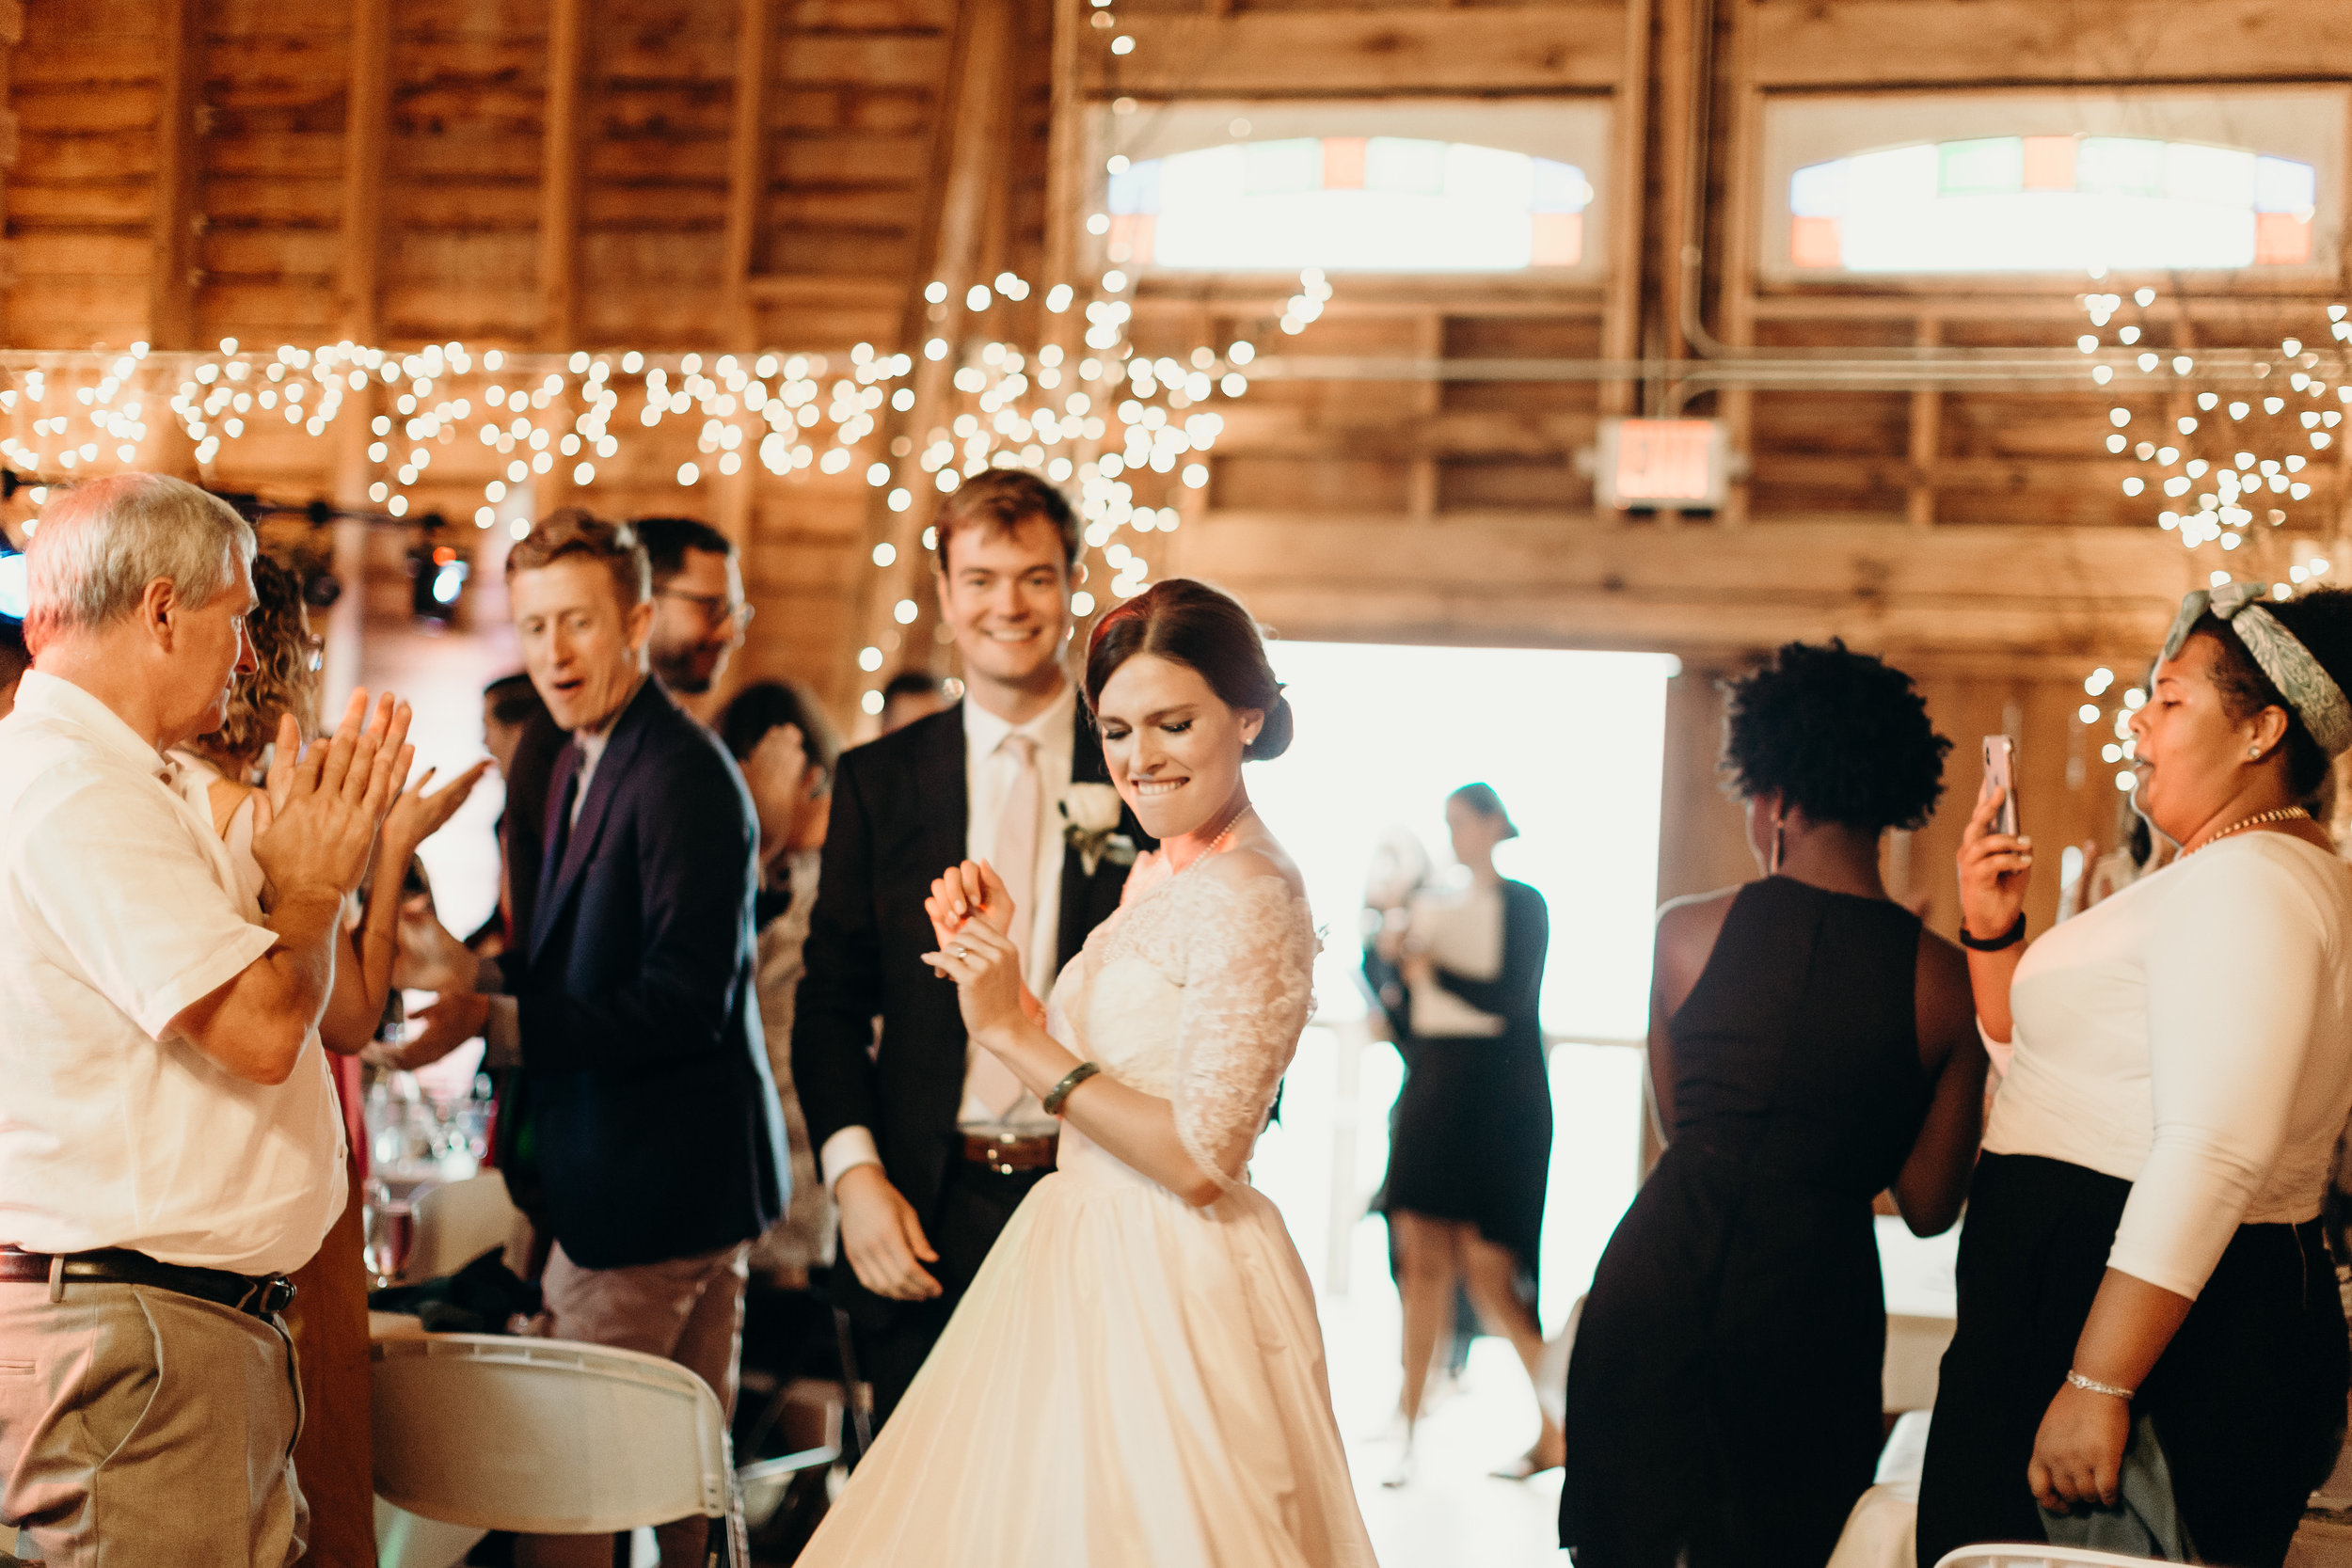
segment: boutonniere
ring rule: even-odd
[[[1078,850],[1085,874],[1091,878],[1104,859],[1120,866],[1134,863],[1138,850],[1133,839],[1119,831],[1124,805],[1115,786],[1099,783],[1077,783],[1071,784],[1058,801],[1065,843]]]

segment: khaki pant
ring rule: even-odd
[[[558,1243],[552,1250],[542,1278],[548,1335],[665,1357],[694,1370],[717,1394],[723,1410],[731,1418],[736,1391],[749,1245],[739,1244],[701,1257],[607,1269],[584,1269],[571,1261]],[[517,1538],[517,1568],[609,1568],[613,1557],[611,1536],[543,1536]],[[707,1543],[706,1520],[696,1516],[663,1525],[656,1531],[663,1568],[699,1568]]]
[[[0,1532],[21,1525],[51,1568],[284,1568],[302,1553],[309,1522],[291,1457],[302,1416],[293,1347],[281,1325],[167,1290],[111,1283],[68,1282],[55,1304],[46,1284],[0,1282]]]

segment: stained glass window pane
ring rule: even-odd
[[[1789,263],[1799,268],[1867,273],[1917,273],[2183,268],[2212,269],[2309,264],[2316,172],[2310,164],[2206,144],[2114,136],[1979,137],[1872,150],[1798,168],[1789,182]]]
[[[1416,138],[1373,136],[1288,140],[1226,145],[1139,162],[1110,180],[1112,261],[1174,270],[1502,271],[1578,265],[1584,261],[1584,214],[1595,194],[1581,168],[1504,150]]]

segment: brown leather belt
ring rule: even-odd
[[[247,1276],[226,1271],[167,1264],[131,1249],[103,1249],[59,1257],[25,1252],[12,1246],[0,1246],[0,1282],[34,1283],[69,1282],[130,1284],[174,1291],[264,1320],[283,1310],[294,1298],[295,1287],[285,1275]]]
[[[1055,1132],[1027,1135],[967,1132],[962,1133],[963,1158],[969,1164],[980,1164],[1001,1176],[1053,1167],[1057,1157],[1058,1134]]]

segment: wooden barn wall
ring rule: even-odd
[[[1134,293],[1137,349],[1156,354],[1249,336],[1270,351],[1423,359],[1616,359],[1692,355],[1690,315],[1736,353],[1940,345],[2063,347],[2083,328],[2076,286],[1772,284],[1754,256],[1762,117],[1777,98],[1821,93],[2344,82],[2352,54],[2352,0],[1503,0],[1458,5],[1288,0],[1119,0],[1116,30],[1065,0],[0,0],[8,117],[0,122],[0,333],[11,348],[335,341],[688,351],[904,345],[933,330],[1039,340],[1056,327],[1032,305],[971,322],[922,301],[933,278],[1089,277],[1102,259],[1076,227],[1101,178],[1081,134],[1117,100],[1460,97],[1609,104],[1606,270],[1593,280],[1342,278],[1327,314],[1297,341],[1273,331],[1280,293],[1243,279],[1146,277]],[[1712,787],[1717,678],[1786,639],[1842,637],[1915,671],[1954,751],[1953,802],[1972,792],[1981,734],[2016,734],[2044,843],[2108,833],[2115,790],[2074,709],[2090,666],[2136,671],[2171,600],[2216,565],[2150,528],[2100,444],[2112,397],[2066,392],[1779,389],[1699,395],[1689,406],[1730,420],[1749,469],[1713,516],[1600,515],[1580,461],[1602,416],[1659,407],[1661,388],[1530,379],[1255,380],[1152,568],[1217,578],[1294,637],[1655,649],[1676,653],[1662,894],[1750,875],[1732,811]],[[740,673],[808,677],[850,718],[865,682],[848,657],[922,568],[871,564],[874,542],[898,537],[859,472],[926,415],[878,431],[849,472],[675,483],[699,421],[634,428],[586,499],[613,512],[702,514],[741,538],[758,616]],[[2309,330],[2335,278],[2283,292],[2235,286],[2149,312],[2146,343],[2167,354]],[[366,490],[365,445],[278,431],[238,445],[212,480],[293,500]],[[500,459],[466,438],[437,448],[415,505],[468,516]],[[1948,927],[1951,807],[1889,864]],[[2291,531],[2320,545],[2341,536],[2345,470],[2331,457]],[[2284,567],[2282,540],[2265,535],[2229,564],[2267,575]],[[380,602],[397,601],[398,536],[378,533]],[[2135,419],[2177,418],[2178,396],[2134,393]],[[1689,299],[1682,247],[1695,221],[1704,259]]]

